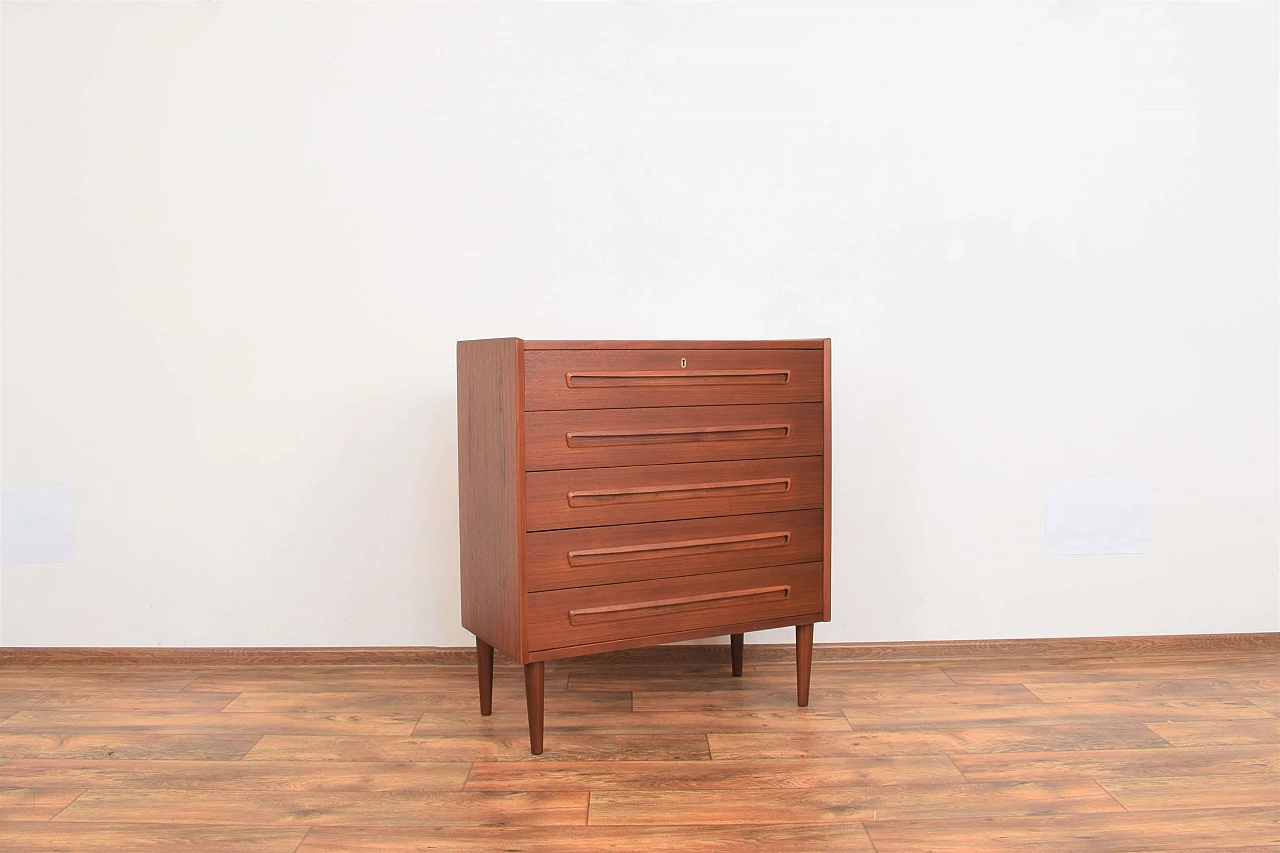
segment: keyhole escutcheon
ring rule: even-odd
[[[682,357],[680,363],[682,368],[686,368],[686,359]]]

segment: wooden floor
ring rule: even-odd
[[[794,669],[785,663],[753,663],[749,646],[745,676],[735,680],[724,663],[565,662],[548,665],[546,753],[529,756],[520,669],[498,666],[492,718],[478,715],[473,669],[461,666],[136,668],[117,670],[62,666],[0,668],[0,849],[18,851],[325,851],[879,851],[1051,851],[1099,853],[1274,850],[1280,843],[1280,663],[1274,655],[869,663],[814,662],[811,707],[794,706]]]

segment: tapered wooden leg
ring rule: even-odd
[[[476,641],[480,706],[481,715],[490,715],[492,711],[492,696],[494,648],[478,637]]]
[[[526,701],[528,713],[531,753],[539,756],[543,751],[544,717],[544,662],[538,661],[524,665]]]
[[[730,635],[731,647],[732,673],[734,677],[741,677],[743,670],[744,634],[739,633]]]
[[[797,696],[798,707],[808,706],[812,655],[813,624],[796,625]]]

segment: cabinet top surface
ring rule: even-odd
[[[790,339],[786,340],[690,340],[683,341],[639,340],[526,341],[522,341],[525,350],[535,350],[660,349],[823,349],[827,339]]]

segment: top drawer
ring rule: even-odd
[[[542,350],[525,352],[525,411],[806,402],[822,402],[824,389],[822,350],[690,350]]]

